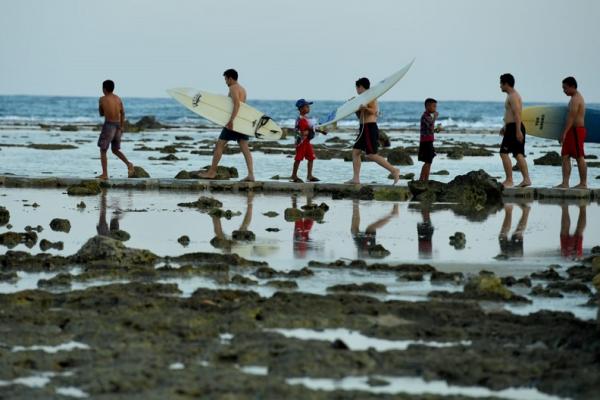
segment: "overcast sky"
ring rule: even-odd
[[[343,100],[354,94],[354,80],[363,75],[377,82],[416,57],[412,70],[382,100],[421,100],[429,96],[444,100],[503,100],[498,88],[498,76],[504,72],[513,72],[525,101],[567,101],[561,90],[561,79],[568,75],[576,76],[587,102],[600,102],[600,0],[415,0],[411,1],[391,0],[222,0],[212,1],[190,0],[101,0],[0,0],[0,94],[99,95],[101,81],[109,77],[117,82],[117,93],[129,97],[165,97],[166,87],[190,86],[214,92],[226,92],[221,73],[227,68],[236,67],[251,99],[294,99],[299,98]]]

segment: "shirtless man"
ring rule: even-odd
[[[562,159],[562,183],[556,188],[568,188],[571,171],[571,157],[576,159],[580,178],[580,183],[573,188],[583,189],[587,188],[587,166],[585,161],[584,144],[586,134],[585,121],[585,105],[584,98],[577,89],[577,81],[572,77],[567,77],[562,82],[562,87],[565,94],[571,98],[568,108],[569,108],[566,124],[560,140],[562,147],[561,151]]]
[[[509,157],[510,152],[517,161],[517,165],[523,177],[522,182],[517,186],[522,187],[526,187],[531,185],[527,164],[525,160],[525,128],[521,121],[522,107],[522,100],[520,94],[514,89],[515,79],[511,74],[504,74],[500,76],[500,89],[508,95],[505,102],[504,127],[500,130],[500,134],[503,138],[500,151],[500,155],[505,172],[506,178],[502,185],[505,188],[514,186],[512,171],[512,164]]]
[[[377,124],[378,110],[378,105],[376,99],[365,105],[361,105],[359,110],[356,114],[360,121],[359,134],[354,144],[352,152],[353,168],[353,178],[345,183],[352,184],[360,184],[361,154],[364,150],[366,154],[366,158],[376,163],[389,171],[392,175],[394,180],[394,185],[398,182],[400,175],[400,171],[392,166],[386,159],[377,154],[379,143],[379,132]],[[363,77],[355,82],[356,90],[359,95],[370,88],[370,81]]]
[[[105,80],[102,87],[104,95],[99,100],[99,115],[105,117],[105,120],[97,143],[100,150],[102,173],[98,178],[104,180],[108,180],[107,161],[107,151],[110,146],[113,153],[127,165],[129,178],[134,174],[134,166],[120,150],[123,130],[125,119],[125,113],[123,104],[120,98],[113,93],[115,85],[112,80]]]
[[[253,169],[253,160],[248,145],[249,136],[239,133],[234,130],[234,120],[238,113],[241,103],[246,101],[247,96],[246,91],[237,81],[238,77],[237,71],[233,69],[228,69],[223,74],[226,84],[229,88],[229,96],[233,101],[233,108],[232,113],[228,122],[223,129],[219,137],[214,150],[212,162],[210,168],[205,172],[199,175],[201,178],[212,179],[216,178],[218,164],[227,145],[227,142],[233,140],[237,141],[246,163],[248,174],[242,181],[251,182],[255,180]]]

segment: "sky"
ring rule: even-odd
[[[497,84],[500,73],[511,72],[516,78],[516,87],[526,101],[550,102],[567,101],[561,89],[561,80],[570,74],[577,78],[582,93],[588,102],[600,102],[600,23],[600,1],[596,0],[361,0],[216,0],[101,0],[0,0],[0,95],[25,94],[83,96],[99,96],[102,79],[116,80],[116,93],[126,97],[166,97],[166,88],[189,86],[218,93],[227,93],[221,73],[228,68],[237,69],[251,99],[281,99],[344,100],[354,95],[354,81],[364,75],[377,82],[416,58],[415,64],[403,80],[381,100],[421,100],[429,96],[444,100],[502,101],[504,97]]]

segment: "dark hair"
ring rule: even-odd
[[[227,78],[231,78],[236,81],[238,80],[238,72],[234,69],[226,69],[228,70],[224,71],[223,76]]]
[[[432,98],[427,98],[424,103],[424,104],[426,107],[430,104],[433,103],[437,104],[437,100],[436,100]]]
[[[500,76],[500,83],[503,84],[507,84],[511,87],[514,87],[515,83],[515,79],[513,75],[509,73],[506,73]]]
[[[115,85],[114,81],[110,80],[105,80],[102,85],[102,88],[106,90],[107,92],[111,93],[114,91]]]
[[[568,78],[563,79],[562,83],[570,87],[577,89],[578,86],[575,78],[571,76],[567,77]]]
[[[366,89],[369,89],[370,87],[370,82],[368,78],[364,77],[362,77],[355,82],[356,87],[360,86]]]

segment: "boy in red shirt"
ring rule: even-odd
[[[315,130],[312,123],[309,119],[308,116],[312,102],[309,102],[304,99],[300,99],[296,102],[296,106],[300,114],[296,121],[295,126],[296,152],[292,175],[290,181],[297,183],[301,183],[303,182],[297,175],[298,169],[301,161],[305,158],[308,162],[307,169],[307,181],[312,182],[316,182],[320,180],[312,175],[313,163],[315,156],[312,144],[309,142],[315,137]],[[324,134],[326,132],[318,131]]]

